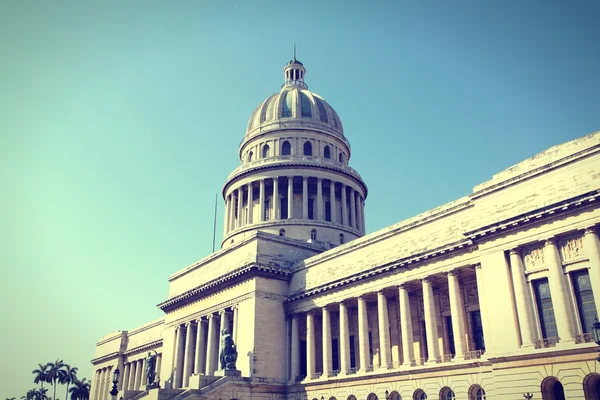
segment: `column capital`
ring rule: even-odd
[[[594,235],[598,236],[598,234],[596,230],[596,225],[593,225],[586,227],[584,231],[584,236],[587,235]]]
[[[293,180],[294,176],[287,176],[288,181],[289,180]]]
[[[306,181],[308,180],[309,176],[302,176],[303,180]]]
[[[448,270],[447,275],[448,277],[455,276],[459,275],[458,274],[458,269],[453,269],[449,271]]]
[[[408,290],[408,283],[406,282],[401,283],[394,286],[396,286],[398,290]]]
[[[230,315],[231,313],[231,311],[223,309],[224,310],[219,310],[218,312],[219,316],[221,316],[225,314]]]
[[[317,177],[318,182],[320,182],[324,179],[322,177]]]
[[[544,243],[544,247],[549,246],[556,246],[556,237],[553,236],[546,239],[545,239]]]
[[[513,248],[509,250],[509,255],[520,255],[520,252],[518,247],[514,248]]]
[[[209,320],[218,316],[213,313],[210,314],[209,314],[205,317],[207,317],[207,320]]]
[[[475,265],[474,264],[474,269],[477,270],[477,269],[481,269],[482,267],[480,263],[479,263]]]
[[[424,284],[431,284],[431,280],[430,277],[423,277],[425,278],[421,278],[420,281]]]
[[[204,324],[202,323],[206,323],[209,321],[203,317],[201,317],[196,320],[197,325]]]
[[[185,327],[188,328],[196,323],[195,322],[194,320],[189,320],[191,321],[187,321],[185,324]]]
[[[384,289],[378,289],[380,290],[376,290],[378,291],[376,292],[378,296],[380,295],[385,296],[385,294]]]

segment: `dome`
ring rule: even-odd
[[[281,91],[270,96],[261,103],[251,115],[246,133],[246,138],[262,133],[283,128],[307,129],[326,132],[343,137],[343,127],[335,110],[319,95],[299,86],[288,86],[284,86]]]

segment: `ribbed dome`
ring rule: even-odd
[[[343,137],[343,127],[335,110],[319,95],[310,91],[297,86],[285,86],[281,91],[270,96],[259,105],[251,115],[246,133],[246,138],[261,133],[284,128],[303,128],[331,133]]]

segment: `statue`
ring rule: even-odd
[[[147,386],[153,386],[155,378],[156,359],[157,355],[156,351],[154,351],[155,355],[148,351],[148,354],[146,358],[146,369],[145,373],[147,378]]]
[[[236,365],[237,353],[236,346],[231,335],[227,329],[223,329],[222,334],[220,354],[220,365],[222,370],[236,370]]]

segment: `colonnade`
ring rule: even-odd
[[[96,370],[95,385],[95,390],[93,400],[104,400],[108,399],[109,393],[112,387],[112,375],[113,367],[109,366]]]
[[[574,316],[578,314],[578,310],[574,309],[570,294],[571,290],[569,280],[563,267],[559,237],[550,237],[545,240],[541,249],[544,267],[547,268],[547,274],[539,277],[547,278],[550,292],[558,337],[543,337],[539,331],[533,301],[532,290],[528,281],[526,268],[521,247],[514,248],[509,251],[510,263],[515,296],[515,300],[520,332],[522,347],[544,347],[553,346],[558,342],[565,343],[578,341],[582,343],[587,341],[577,326]],[[596,289],[593,294],[596,310],[600,310],[600,256],[600,242],[596,228],[592,226],[584,230],[582,240],[583,252],[588,259],[588,270],[591,287]]]
[[[305,314],[306,362],[306,379],[326,378],[331,376],[351,374],[357,372],[370,372],[376,369],[410,368],[419,365],[462,360],[480,357],[483,349],[475,349],[467,340],[467,324],[465,318],[465,307],[460,280],[456,271],[451,271],[446,274],[452,324],[453,355],[440,355],[440,341],[438,327],[441,323],[435,301],[432,280],[428,278],[376,292],[377,319],[379,347],[378,353],[379,365],[374,365],[372,355],[373,347],[371,343],[368,307],[368,302],[372,302],[374,293],[366,293],[357,297],[309,311]],[[409,299],[417,293],[411,293],[417,283],[421,286],[426,343],[426,359],[415,359],[415,341],[413,337],[413,326],[416,310],[411,308]],[[300,376],[301,367],[300,362],[300,320],[303,316],[297,314],[291,316],[291,341],[290,380],[297,380]],[[340,369],[333,371],[332,342],[332,314],[336,311],[339,319],[338,356],[336,363]],[[358,354],[354,354],[355,368],[351,367],[350,312],[356,310],[356,314],[351,316],[358,319],[354,333],[358,337]],[[322,331],[321,335],[322,371],[317,373],[315,320],[320,312]],[[400,333],[397,324],[390,324],[388,302],[391,296],[398,298]],[[475,270],[478,291],[481,299],[481,267],[476,265]],[[396,336],[395,341],[399,342],[400,346],[392,348],[392,335]],[[392,289],[395,293],[391,295]]]
[[[279,177],[265,178],[245,184],[230,191],[225,200],[225,221],[226,233],[245,226],[268,220],[295,219],[309,219],[333,222],[350,227],[364,233],[364,199],[360,192],[348,185],[328,179],[317,177],[302,176],[300,177],[288,176],[283,178]],[[301,213],[294,213],[294,184],[295,178],[301,179],[302,188],[300,192],[302,201]],[[314,199],[313,213],[309,216],[309,199]],[[330,214],[326,214],[326,205],[328,201],[330,205]],[[254,210],[255,203],[260,211],[257,216]],[[285,188],[281,191],[280,184],[285,183]],[[282,212],[282,206],[287,211],[285,216]],[[254,193],[258,187],[258,196]]]
[[[122,390],[144,390],[147,383],[146,366],[146,353],[143,353],[143,358],[128,362],[124,364],[121,385]],[[158,354],[156,359],[155,368],[155,380],[159,377],[162,359],[162,354]]]
[[[235,341],[237,337],[237,319],[238,307],[210,314],[178,326],[175,329],[175,351],[173,365],[173,388],[184,388],[189,386],[189,378],[194,374],[211,376],[218,370],[219,346],[224,330],[227,329]]]

